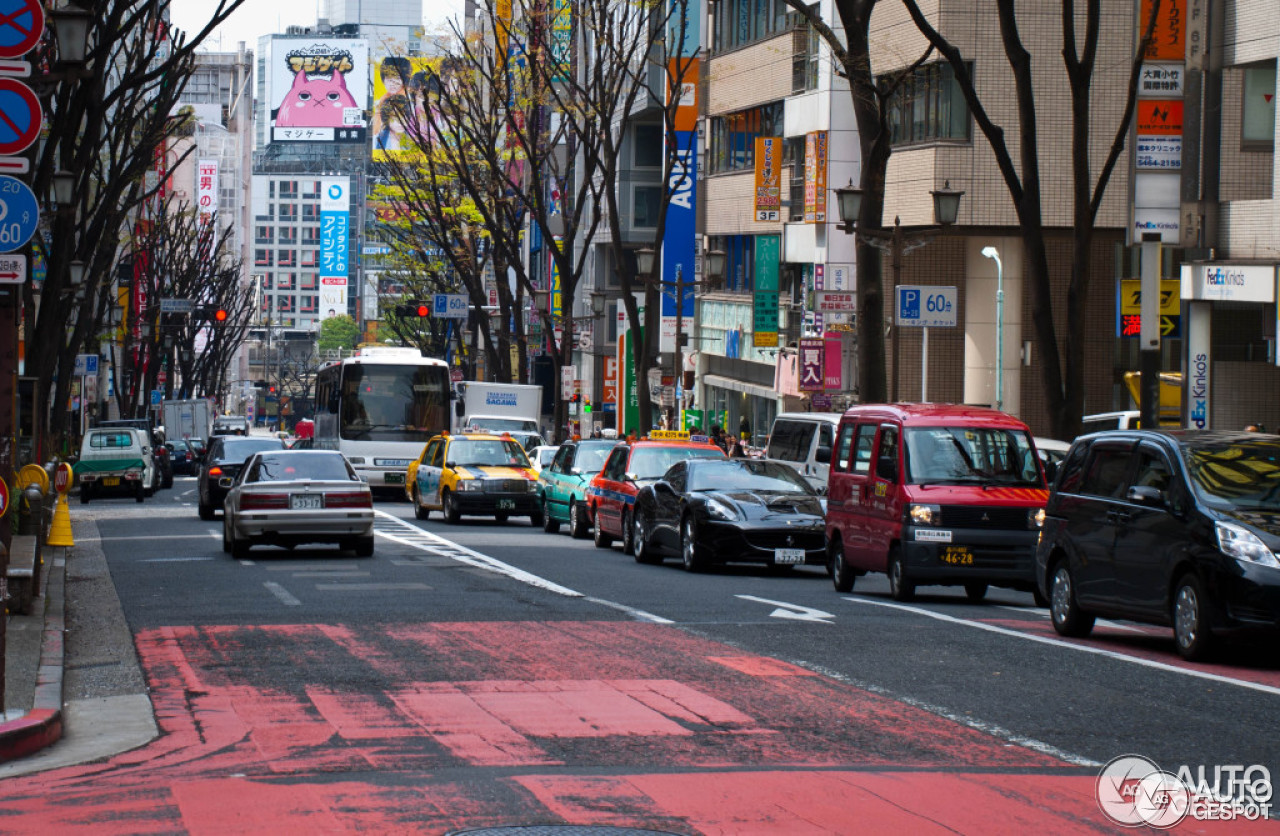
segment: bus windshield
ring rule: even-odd
[[[347,365],[343,372],[340,424],[340,437],[345,440],[360,441],[407,441],[423,443],[449,426],[449,385],[447,368],[435,366],[362,364]]]

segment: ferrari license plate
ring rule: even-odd
[[[405,473],[387,473],[384,477],[385,484],[390,484],[401,485],[405,483]]]
[[[321,509],[323,506],[322,495],[290,495],[290,508],[294,510],[308,510]]]
[[[102,480],[104,486],[109,487],[114,487],[120,484],[120,477],[106,477]]]
[[[944,563],[952,565],[962,565],[969,566],[974,565],[974,556],[966,546],[946,546],[939,556],[940,560]]]
[[[515,501],[511,499],[499,499],[496,506],[498,510],[515,510]]]
[[[774,563],[777,565],[799,565],[805,563],[805,550],[796,548],[778,548],[774,550]]]

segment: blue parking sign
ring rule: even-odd
[[[920,320],[921,293],[919,287],[899,286],[898,291],[898,305],[897,320]]]

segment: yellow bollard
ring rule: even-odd
[[[60,493],[57,500],[48,537],[44,545],[58,547],[74,547],[74,542],[66,494]]]

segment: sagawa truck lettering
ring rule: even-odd
[[[486,392],[484,404],[487,406],[495,406],[514,407],[518,406],[518,401],[517,397],[514,393],[502,392]]]

